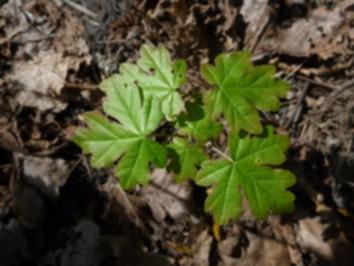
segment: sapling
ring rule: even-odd
[[[200,186],[211,187],[205,203],[205,210],[211,213],[216,223],[225,224],[231,219],[238,218],[241,214],[242,200],[246,199],[254,216],[263,219],[272,211],[276,213],[286,213],[292,211],[295,197],[287,189],[295,183],[296,178],[290,171],[274,167],[283,163],[286,158],[285,153],[289,146],[289,137],[275,133],[272,126],[262,126],[259,111],[277,111],[280,106],[279,98],[284,97],[289,89],[289,85],[285,82],[274,78],[276,69],[271,65],[253,66],[249,52],[236,52],[218,55],[215,60],[215,64],[202,64],[201,69],[202,76],[213,88],[206,90],[202,89],[197,93],[183,93],[181,88],[187,81],[187,63],[183,60],[172,61],[169,51],[162,45],[156,46],[143,45],[140,51],[140,58],[136,64],[124,63],[119,66],[119,74],[113,75],[102,82],[99,87],[106,95],[102,105],[105,116],[96,111],[83,114],[87,127],[79,128],[73,140],[82,148],[84,153],[91,154],[91,163],[93,167],[100,168],[114,166],[114,171],[123,189],[131,189],[138,185],[148,185],[153,167],[166,168],[175,178],[176,182],[183,182],[190,179]],[[211,147],[218,159],[214,159],[206,149],[212,141],[227,132],[227,147],[225,151],[216,147]]]

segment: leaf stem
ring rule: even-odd
[[[213,146],[213,147],[210,148],[222,157],[227,160],[231,162],[234,162],[234,160],[223,152],[218,149],[217,148]]]

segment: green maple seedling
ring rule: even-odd
[[[81,147],[84,153],[91,154],[91,165],[97,168],[109,167],[115,164],[115,173],[123,189],[130,189],[140,184],[145,185],[149,183],[152,167],[167,168],[175,178],[176,182],[181,182],[191,179],[199,186],[212,187],[205,203],[205,210],[211,213],[216,223],[224,224],[240,216],[243,197],[245,198],[254,216],[261,219],[265,218],[271,212],[284,214],[293,210],[295,196],[288,190],[296,181],[295,176],[289,171],[274,167],[286,161],[285,153],[289,146],[288,136],[275,134],[271,126],[262,126],[259,111],[277,111],[280,106],[279,98],[284,97],[290,86],[285,82],[274,78],[276,69],[272,66],[253,66],[248,52],[237,52],[219,55],[215,60],[215,65],[205,64],[201,66],[201,75],[213,88],[204,92],[200,90],[202,98],[192,94],[182,93],[181,87],[187,82],[187,63],[183,60],[173,61],[168,51],[163,45],[155,46],[143,45],[140,51],[140,58],[136,64],[122,64],[119,69],[119,74],[115,74],[102,82],[99,87],[107,94],[102,106],[106,117],[97,111],[85,113],[83,117],[88,127],[79,128],[74,137],[74,142]],[[228,133],[228,147],[224,153],[215,147],[222,158],[214,160],[209,157],[206,149],[223,131]]]

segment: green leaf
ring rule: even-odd
[[[143,138],[138,141],[134,143],[126,153],[117,166],[115,170],[116,176],[120,177],[120,182],[123,188],[128,189],[140,184],[146,185],[149,180],[149,175],[150,171],[149,166],[149,162],[153,162],[156,166],[163,167],[166,162],[166,149],[161,145],[155,142],[145,138]]]
[[[222,128],[221,124],[217,123],[216,121],[212,121],[209,117],[205,115],[205,112],[202,106],[202,103],[199,99],[195,102],[186,102],[186,109],[187,113],[180,116],[178,120],[179,133],[188,136],[189,139],[193,138],[199,142],[203,143],[209,139],[216,138],[219,134],[221,132]]]
[[[258,110],[273,111],[279,108],[279,98],[285,95],[289,85],[274,79],[275,69],[270,66],[253,67],[249,53],[243,52],[219,55],[215,61],[215,66],[208,64],[202,66],[202,75],[215,88],[206,93],[204,99],[195,89],[188,94],[189,101],[185,105],[178,90],[186,81],[186,62],[182,60],[172,61],[170,54],[164,46],[156,46],[143,45],[140,51],[140,58],[136,64],[120,64],[119,74],[114,75],[102,82],[100,88],[107,94],[102,106],[106,117],[97,112],[90,112],[83,115],[88,127],[78,129],[73,141],[80,146],[86,154],[91,154],[92,165],[97,168],[107,167],[115,164],[114,171],[124,189],[128,189],[140,184],[148,184],[151,167],[166,167],[168,151],[170,162],[169,168],[173,171],[177,182],[182,182],[191,177],[201,186],[212,187],[205,203],[205,209],[213,215],[217,223],[224,224],[230,219],[240,217],[243,197],[246,198],[253,214],[260,219],[266,217],[271,211],[281,213],[292,211],[294,196],[286,189],[295,183],[295,178],[291,172],[273,167],[285,161],[284,153],[289,145],[289,139],[284,136],[274,135],[272,126],[262,130]],[[220,116],[224,116],[232,132],[228,139],[228,155],[218,152],[223,158],[216,160],[208,160],[203,148],[206,141],[219,135],[223,127],[217,120]],[[171,143],[164,146],[159,143],[151,136],[159,127],[163,118],[173,122],[164,124],[156,134],[157,138],[163,141],[173,139]],[[245,132],[259,134],[253,137]]]
[[[262,127],[257,109],[265,111],[275,111],[279,109],[280,105],[279,97],[284,97],[289,89],[289,85],[286,82],[274,79],[275,73],[275,67],[266,65],[255,67],[251,64],[250,52],[237,52],[229,54],[222,54],[215,58],[215,65],[207,64],[202,65],[201,72],[204,79],[216,88],[207,93],[204,98],[208,115],[214,120],[223,114],[231,129],[238,132],[241,128],[251,133],[258,134],[262,132]]]
[[[126,189],[131,188],[138,184],[146,184],[149,180],[149,164],[153,163],[158,167],[163,167],[166,163],[167,150],[160,144],[148,138],[148,137],[158,126],[163,116],[161,112],[161,105],[157,98],[150,96],[143,101],[138,89],[133,83],[129,83],[125,78],[118,75],[115,75],[101,83],[101,87],[107,94],[107,98],[104,103],[104,110],[106,113],[120,122],[119,124],[114,122],[109,121],[101,115],[95,112],[88,113],[84,115],[84,120],[88,123],[88,128],[82,128],[78,130],[74,138],[74,142],[83,148],[83,152],[92,154],[92,165],[97,168],[109,166],[114,162],[119,159],[115,173],[120,179],[122,187]]]
[[[100,88],[106,92],[107,97],[103,105],[105,112],[119,121],[125,129],[129,130],[137,134],[144,135],[149,134],[157,128],[162,118],[160,103],[158,98],[151,96],[145,99],[144,105],[142,107],[141,97],[137,88],[133,83],[128,83],[118,75],[114,75],[101,83]]]
[[[265,130],[263,134],[259,136],[251,138],[249,135],[241,136],[241,132],[237,135],[231,135],[228,142],[230,154],[223,159],[215,161],[212,160],[203,162],[195,180],[198,185],[205,186],[213,186],[212,190],[205,203],[205,207],[206,211],[211,212],[216,222],[220,224],[225,224],[232,218],[238,218],[241,212],[242,191],[248,201],[251,210],[254,216],[261,219],[266,217],[271,210],[277,213],[283,213],[290,212],[293,208],[294,195],[285,189],[295,184],[295,177],[290,171],[279,169],[275,169],[269,166],[279,165],[284,162],[286,158],[284,154],[289,145],[289,140],[286,136],[274,135],[273,128],[269,126]]]
[[[173,158],[171,162],[171,167],[175,175],[175,180],[179,183],[184,181],[190,178],[195,178],[197,171],[197,166],[203,161],[207,159],[206,155],[201,148],[196,145],[188,144],[184,139],[178,138],[174,138],[172,143],[168,146],[170,148],[170,152]]]
[[[214,121],[211,121],[208,117],[204,117],[203,119],[195,121],[190,121],[186,122],[185,126],[180,129],[180,133],[188,136],[193,138],[202,143],[209,139],[216,138],[219,134],[220,133],[222,128],[220,124]]]
[[[137,81],[139,86],[145,96],[153,95],[160,99],[162,106],[162,111],[168,120],[172,120],[174,116],[178,114],[183,110],[184,106],[181,96],[177,90],[185,83],[186,79],[187,66],[185,60],[178,60],[172,62],[169,52],[162,44],[157,47],[148,45],[143,45],[139,52],[141,57],[136,65],[128,64],[121,64],[120,73],[128,79]]]
[[[90,128],[79,128],[72,140],[81,147],[85,153],[91,153],[92,155],[91,162],[94,167],[99,168],[110,166],[115,161],[135,142],[139,139],[139,136],[128,131],[123,128],[119,124],[109,121],[97,112],[89,112],[84,115],[84,119]]]

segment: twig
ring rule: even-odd
[[[255,40],[251,47],[251,49],[250,49],[252,53],[254,53],[265,32],[266,32],[266,30],[270,24],[270,20],[269,18],[265,25],[257,31]]]
[[[234,162],[234,160],[224,153],[215,147],[212,147],[210,148],[222,157],[227,160],[231,162]]]
[[[78,84],[69,82],[65,82],[65,86],[67,87],[79,89],[84,90],[95,90],[99,89],[99,86],[98,85],[88,84]]]
[[[280,70],[282,71],[278,71],[274,76],[274,78],[277,78],[275,79],[281,78],[281,77],[284,73],[284,71]]]
[[[351,80],[343,84],[338,88],[331,93],[330,94],[327,98],[328,98],[325,105],[322,105],[320,109],[320,118],[322,118],[326,111],[328,106],[329,106],[336,100],[337,96],[343,92],[347,89],[354,85],[354,79]]]
[[[298,75],[294,76],[299,79],[310,83],[316,85],[332,90],[336,90],[338,89],[334,86],[330,84],[325,83],[311,79],[303,76]]]
[[[291,127],[292,130],[294,127],[298,122],[302,113],[303,109],[303,102],[308,91],[310,87],[310,84],[311,83],[307,82],[302,92],[300,97],[297,102],[295,110],[293,114],[289,120],[286,126],[288,127],[292,126]]]
[[[96,14],[85,7],[82,6],[70,0],[62,0],[62,2],[63,2],[75,9],[84,14],[94,19],[98,17],[97,14]]]
[[[334,98],[336,97],[344,91],[352,86],[354,86],[354,79],[351,80],[343,84],[336,90],[332,92],[329,96],[330,97],[334,97]]]
[[[272,55],[272,53],[268,52],[263,52],[265,53],[258,54],[251,57],[251,61],[254,62],[260,61],[267,57],[271,57]]]
[[[302,62],[302,63],[295,67],[284,79],[286,81],[288,81],[294,74],[298,72],[298,70],[300,70],[303,65],[304,62]]]

